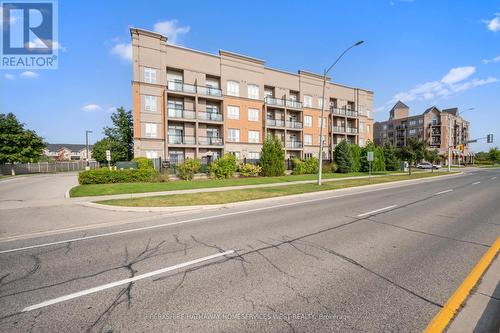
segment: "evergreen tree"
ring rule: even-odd
[[[37,135],[35,131],[31,130],[25,129],[23,124],[19,122],[14,114],[9,113],[7,114],[0,114],[0,163],[10,163],[19,162],[23,163],[32,162],[37,162],[42,156],[43,150],[46,146],[41,137]]]
[[[374,153],[374,159],[371,163],[371,171],[384,171],[386,170],[383,150],[379,147],[375,146],[372,141],[368,141],[366,145],[362,148],[361,153],[361,172],[368,172],[370,163],[368,162],[367,157],[369,151]]]
[[[396,150],[394,146],[388,141],[386,141],[383,147],[384,160],[385,164],[386,170],[391,171],[396,171],[400,169],[400,162],[397,156]]]
[[[112,141],[111,148],[112,146],[115,161],[129,161],[133,159],[133,118],[131,110],[127,111],[122,107],[119,107],[111,116],[114,127],[105,127],[104,130],[105,137]]]
[[[348,173],[352,171],[353,160],[351,152],[351,148],[349,144],[346,140],[342,140],[335,148],[335,161],[337,165],[337,171],[341,173]]]
[[[259,163],[262,169],[260,173],[264,176],[280,176],[284,175],[285,171],[285,159],[283,147],[279,139],[276,138],[271,135],[268,135],[264,143],[261,151]]]
[[[360,172],[361,170],[361,156],[362,148],[357,145],[353,144],[350,145],[352,160],[352,172]]]

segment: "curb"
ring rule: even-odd
[[[464,303],[471,291],[476,285],[500,250],[500,237],[498,237],[491,247],[486,252],[459,287],[450,298],[445,305],[429,324],[423,332],[426,333],[434,333],[443,332],[457,313]]]

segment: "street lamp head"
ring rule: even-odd
[[[364,42],[365,41],[361,40],[359,41],[354,45],[357,46],[363,44]]]

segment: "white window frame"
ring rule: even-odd
[[[156,151],[148,151],[144,152],[146,153],[146,158],[150,159],[157,158],[158,158],[158,152]]]
[[[249,121],[253,121],[258,122],[259,120],[259,116],[260,110],[255,108],[248,108],[248,119]]]
[[[228,80],[227,83],[227,95],[230,96],[234,96],[239,97],[239,93],[240,83],[237,81],[232,80]]]
[[[158,134],[158,124],[154,123],[146,123],[145,126],[145,134],[147,138],[157,138]]]
[[[228,131],[228,141],[231,142],[240,142],[240,130],[238,129],[233,128],[229,128]]]
[[[248,132],[248,142],[251,143],[259,143],[260,141],[260,131],[250,130]]]
[[[313,127],[313,117],[308,115],[305,115],[304,118],[304,125],[305,127],[309,127],[309,128]]]
[[[157,96],[149,95],[144,95],[144,110],[147,111],[152,112],[156,112],[157,110]]]
[[[259,99],[260,91],[259,86],[255,84],[248,84],[247,87],[247,95],[249,99],[254,99],[258,100]]]
[[[303,106],[306,107],[312,107],[312,96],[310,95],[304,95],[303,100]]]
[[[239,120],[240,118],[240,108],[237,106],[228,106],[227,109],[227,119]]]
[[[310,134],[304,134],[304,145],[312,145],[313,143],[313,136]]]
[[[147,83],[151,83],[155,84],[157,81],[156,69],[147,67],[144,67],[144,81]]]
[[[249,159],[253,159],[256,160],[260,159],[260,152],[248,152],[247,158]]]

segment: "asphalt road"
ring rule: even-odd
[[[45,332],[67,331],[114,332],[145,331],[186,332],[275,332],[288,331],[359,332],[422,331],[500,233],[500,169],[483,169],[452,177],[409,183],[277,199],[219,210],[184,213],[168,216],[163,215],[141,216],[142,220],[121,225],[0,242],[0,332],[38,331]],[[36,225],[37,216],[24,214],[23,220]],[[11,209],[4,209],[0,214],[8,214],[10,222],[15,221]],[[111,212],[105,214],[130,214]]]

